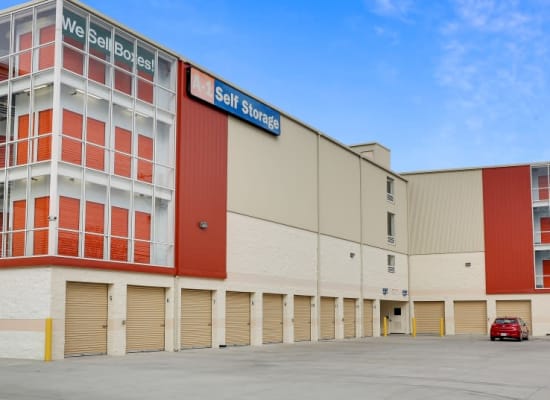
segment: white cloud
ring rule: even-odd
[[[457,13],[463,23],[472,28],[482,31],[496,33],[507,33],[516,35],[523,32],[528,32],[532,23],[536,16],[527,14],[526,12],[521,11],[520,4],[515,0],[456,0],[454,5]]]
[[[412,0],[366,0],[366,4],[371,10],[373,12],[380,15],[388,17],[400,18],[400,19],[404,18],[408,15],[412,8],[413,3]]]
[[[540,22],[544,19],[533,11],[527,12],[518,1],[508,0],[455,0],[454,5],[455,16],[451,20],[442,22],[442,54],[436,70],[436,77],[439,84],[450,91],[449,106],[461,108],[475,114],[470,120],[482,120],[497,119],[512,111],[518,113],[529,113],[531,108],[543,98],[546,99],[547,73],[550,67],[550,63],[547,55],[550,48],[543,28]],[[485,126],[485,123],[468,125],[472,130]]]

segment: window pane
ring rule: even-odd
[[[80,208],[80,200],[78,199],[62,196],[59,197],[59,219],[58,242],[58,255],[74,256],[78,256],[79,252],[79,230]]]
[[[17,75],[22,76],[28,74],[32,71],[32,51],[26,51],[32,49],[33,44],[32,29],[32,10],[28,10],[17,13],[15,17],[15,35],[14,39],[15,51],[19,53],[15,58]]]
[[[44,255],[48,253],[48,226],[49,204],[49,196],[43,197],[35,198],[34,203],[34,222],[33,255]]]
[[[11,27],[10,21],[10,17],[4,17],[0,19],[0,57],[7,56],[10,52]]]

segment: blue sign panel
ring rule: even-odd
[[[237,117],[263,129],[276,136],[280,135],[280,113],[234,88],[198,70],[191,68],[188,83],[188,90],[189,94],[205,101]]]

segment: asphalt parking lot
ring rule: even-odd
[[[112,399],[263,399],[356,399],[515,399],[550,400],[550,339],[536,338],[522,342],[501,341],[491,342],[485,337],[427,337],[391,336],[330,342],[285,344],[219,349],[190,350],[173,353],[168,352],[131,354],[123,357],[102,356],[73,358],[48,363],[36,361],[0,359],[0,400],[33,399],[107,400]]]

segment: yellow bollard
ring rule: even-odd
[[[412,319],[412,336],[415,337],[416,337],[416,319],[414,316]]]
[[[386,336],[387,336],[388,332],[388,321],[387,317],[384,317],[383,324],[383,335]]]
[[[44,361],[51,361],[52,359],[52,329],[53,323],[52,318],[46,318],[45,321],[45,346]]]
[[[444,318],[441,318],[440,321],[440,336],[443,337],[444,335]]]

